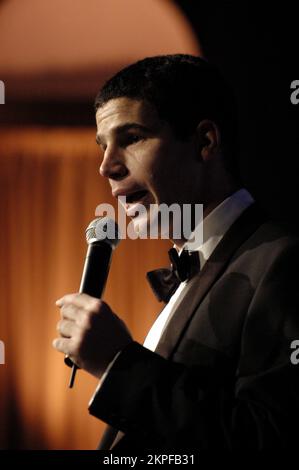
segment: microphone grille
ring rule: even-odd
[[[121,236],[118,225],[113,219],[106,217],[100,217],[91,221],[86,230],[86,239],[88,244],[97,241],[104,241],[111,245],[112,248],[115,248],[119,243],[121,239]]]

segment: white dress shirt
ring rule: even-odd
[[[246,189],[240,189],[223,201],[199,223],[194,232],[200,231],[196,238],[203,241],[197,248],[192,241],[192,251],[199,251],[201,269],[234,221],[240,216],[242,212],[254,202],[253,198]],[[155,351],[158,343],[177,306],[181,302],[182,294],[188,281],[184,281],[179,286],[165,307],[160,314],[151,328],[144,342],[144,346],[150,350]],[[182,248],[188,249],[188,240]],[[190,239],[193,239],[193,234],[191,234]]]
[[[246,189],[240,189],[221,203],[199,223],[195,230],[202,236],[194,236],[194,231],[190,236],[190,241],[192,238],[192,251],[196,251],[196,247],[193,240],[202,240],[197,249],[199,253],[201,269],[227,231],[236,219],[240,216],[242,212],[254,202],[253,198]],[[182,297],[182,293],[188,281],[181,283],[173,295],[152,326],[143,344],[148,349],[154,351],[166,327]],[[118,352],[111,362],[100,380],[94,395],[95,395],[102,385],[110,370],[121,352]],[[182,248],[188,249],[188,240]]]

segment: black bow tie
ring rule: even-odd
[[[154,293],[159,301],[163,301],[167,303],[178,287],[181,282],[189,279],[200,270],[200,263],[198,251],[190,252],[184,249],[179,256],[175,248],[171,248],[168,253],[171,263],[171,269],[165,268],[153,270],[147,273],[147,279],[149,282]]]

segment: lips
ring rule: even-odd
[[[149,192],[145,190],[139,190],[132,193],[128,194],[125,201],[124,208],[128,217],[134,218],[140,216],[146,212],[146,205],[147,207],[149,201],[148,200]]]
[[[139,188],[119,187],[119,188],[113,190],[112,195],[117,198],[119,197],[119,201],[125,209],[127,216],[134,218],[139,214],[144,213],[144,207],[149,204],[149,196],[150,194],[148,190],[143,189]]]

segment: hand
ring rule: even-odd
[[[60,307],[62,319],[57,323],[57,329],[62,337],[53,340],[53,347],[59,351],[69,356],[76,365],[90,373],[99,379],[115,356],[115,355],[133,340],[129,331],[124,323],[117,315],[113,313],[108,305],[102,301],[85,294],[70,294],[63,297],[56,302],[56,305]]]

